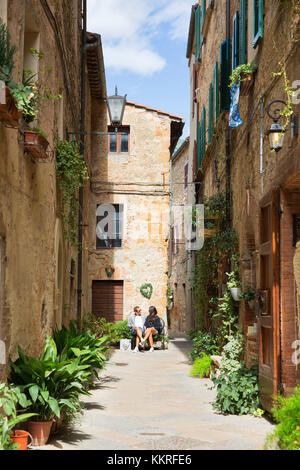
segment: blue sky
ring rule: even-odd
[[[108,94],[113,94],[115,85],[117,85],[119,94],[127,94],[128,101],[132,101],[162,110],[183,117],[186,123],[183,137],[189,136],[189,75],[186,51],[188,31],[192,1],[185,0],[88,0],[88,31],[101,34],[102,38]]]

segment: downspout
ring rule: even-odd
[[[172,230],[173,220],[172,216],[173,206],[173,173],[172,175],[173,169],[172,160],[172,156],[171,154],[170,163],[170,203],[169,224],[169,279],[171,278],[172,272],[172,242],[173,244],[172,235]]]
[[[85,122],[86,100],[86,61],[87,47],[86,49],[87,41],[87,0],[82,0],[82,47],[81,70],[81,118],[80,131],[81,135],[80,144],[80,154],[85,156],[85,138],[86,126]],[[82,178],[81,180],[81,186],[79,189],[79,202],[78,225],[78,273],[77,296],[77,319],[80,324],[81,320],[82,306],[82,253],[83,229],[83,215],[84,193],[84,189],[82,185]]]
[[[231,209],[230,211],[231,205],[231,159],[230,150],[231,152],[230,143],[230,129],[226,129],[225,132],[226,157],[226,231],[229,232],[231,225]],[[230,0],[226,0],[226,38],[230,38],[230,16],[231,4]],[[230,261],[231,260],[227,260],[227,269],[231,270]]]

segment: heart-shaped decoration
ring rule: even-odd
[[[149,299],[151,298],[153,292],[153,288],[152,284],[148,283],[146,283],[140,287],[140,291],[143,296]]]

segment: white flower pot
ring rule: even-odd
[[[121,339],[120,342],[120,350],[127,351],[127,350],[131,350],[131,340],[129,339]]]
[[[237,287],[233,288],[230,288],[231,293],[234,300],[237,301],[241,301],[240,295],[241,293],[241,288]]]

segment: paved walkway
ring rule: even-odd
[[[115,351],[111,359],[115,364],[109,364],[101,376],[101,381],[90,397],[85,397],[86,409],[80,423],[69,430],[51,437],[48,445],[42,449],[87,450],[149,450],[236,449],[262,449],[266,435],[273,427],[266,419],[249,416],[224,416],[216,414],[213,410],[211,404],[214,399],[215,392],[207,388],[212,383],[208,380],[189,377],[190,367],[187,361],[187,353],[191,347],[191,342],[183,339],[178,339],[170,342],[169,350],[163,351],[133,353],[125,351]]]

